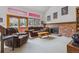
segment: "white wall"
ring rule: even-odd
[[[45,23],[54,23],[65,22],[69,22],[76,21],[76,7],[74,6],[68,6],[68,14],[67,15],[63,15],[62,17],[61,12],[61,8],[65,6],[53,6],[51,7],[50,7],[48,11],[46,13],[43,19],[47,22]],[[54,12],[58,12],[58,18],[57,19],[53,19],[53,14]],[[51,15],[51,21],[48,22],[47,20],[47,16],[50,15]]]
[[[0,17],[3,18],[3,22],[1,23],[0,24],[1,25],[5,27],[6,27],[6,19],[7,7],[0,7]]]

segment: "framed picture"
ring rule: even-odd
[[[51,20],[51,16],[49,16],[51,15],[47,16],[47,21],[50,21]]]
[[[68,6],[64,7],[61,9],[61,14],[63,15],[67,15],[68,13]]]
[[[53,19],[57,19],[58,17],[58,13],[56,12],[54,13],[53,14]]]
[[[0,18],[0,22],[3,22],[3,18]]]

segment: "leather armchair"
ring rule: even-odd
[[[24,32],[19,33],[18,30],[18,29],[13,28],[10,28],[6,29],[6,35],[13,35],[11,34],[17,35],[17,37],[13,39],[15,39],[14,45],[15,44],[14,48],[15,47],[19,47],[25,43],[27,42],[28,38],[28,33],[26,32],[22,33]],[[7,40],[5,41],[5,45],[10,46],[8,47],[12,47],[12,39]]]

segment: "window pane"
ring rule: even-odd
[[[28,21],[28,26],[34,26],[34,19],[33,18],[29,18]]]
[[[21,32],[25,32],[27,24],[27,22],[26,18],[20,18],[20,30]]]
[[[28,26],[30,27],[31,26],[35,26],[36,27],[40,26],[40,19],[30,18],[28,20]]]
[[[10,17],[10,27],[18,27],[18,18],[14,17]]]
[[[20,26],[22,26],[26,27],[27,22],[26,19],[27,18],[20,18]]]

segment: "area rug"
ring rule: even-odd
[[[42,39],[48,39],[51,40],[56,38],[54,37],[48,36],[50,37],[46,36],[48,37],[42,37]]]

